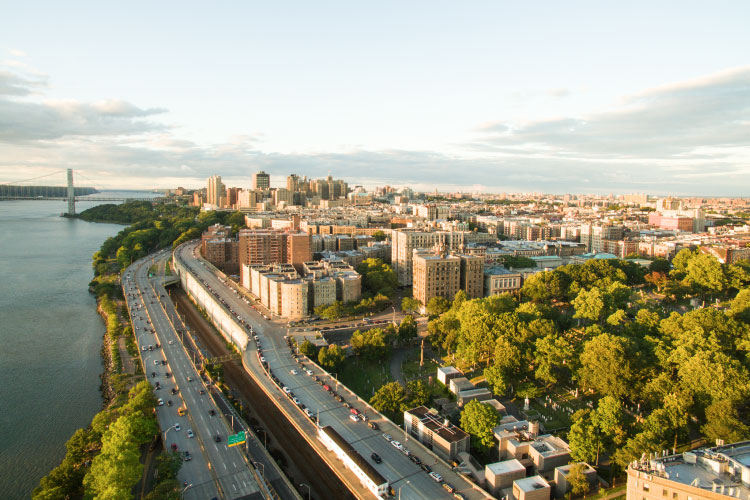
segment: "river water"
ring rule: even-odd
[[[3,499],[27,499],[42,477],[59,464],[65,454],[65,443],[76,429],[87,426],[94,414],[101,409],[100,382],[102,363],[100,352],[105,326],[95,310],[95,298],[86,290],[92,277],[91,257],[105,239],[116,234],[126,226],[92,223],[59,217],[66,209],[66,203],[57,201],[0,201],[0,494]],[[97,204],[93,202],[80,202],[75,205],[78,212]],[[128,196],[154,196],[149,193],[128,192]],[[123,193],[107,192],[101,194],[116,196]]]

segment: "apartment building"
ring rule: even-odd
[[[252,179],[252,186],[254,190],[266,190],[270,188],[270,175],[262,171],[253,174]]]
[[[671,455],[658,451],[650,453],[641,460],[634,461],[627,469],[627,500],[723,500],[732,498],[749,499],[750,493],[750,441],[736,443]]]
[[[480,298],[484,296],[484,262],[483,257],[464,254],[459,254],[460,262],[460,289],[465,291],[469,299]]]
[[[277,231],[262,229],[244,229],[239,231],[239,261],[240,265],[248,265],[280,263],[284,262],[285,246],[286,242],[284,233]]]
[[[440,296],[452,301],[461,286],[461,259],[457,256],[447,254],[443,251],[433,252],[421,252],[414,249],[413,264],[413,297],[422,304],[421,310],[424,314],[428,301],[434,297]]]
[[[464,242],[464,232],[427,231],[414,229],[401,229],[392,231],[391,254],[391,263],[401,285],[411,285],[413,277],[413,250],[431,248],[438,244],[442,244],[449,250],[457,250]]]

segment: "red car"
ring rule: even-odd
[[[331,390],[330,386],[329,386],[326,384],[322,386],[325,389],[323,390],[329,391]]]
[[[178,449],[178,445],[176,443],[172,443],[171,445],[171,449],[174,451],[177,451]]]

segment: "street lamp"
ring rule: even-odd
[[[396,313],[395,306],[392,306],[393,314],[392,323],[393,321],[394,326],[396,326],[395,315]]]
[[[398,500],[402,499],[401,498],[401,489],[405,486],[409,485],[410,483],[410,481],[407,481],[405,484],[401,485],[398,489]]]
[[[302,483],[300,483],[300,487],[304,486],[307,487],[308,491],[308,500],[310,500],[311,490],[310,486],[306,484]]]

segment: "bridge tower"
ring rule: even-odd
[[[67,202],[68,206],[67,215],[72,216],[76,215],[75,208],[75,194],[73,180],[73,169],[67,169]]]

